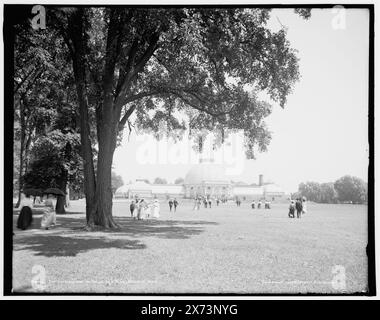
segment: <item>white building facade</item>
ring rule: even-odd
[[[183,184],[150,184],[142,180],[136,180],[136,182],[120,187],[115,194],[115,198],[127,198],[131,199],[137,196],[145,198],[184,198],[193,199],[196,197],[208,197],[224,199],[258,200],[285,201],[288,197],[279,185],[271,183],[265,184],[262,174],[259,178],[259,185],[248,185],[234,184],[225,173],[223,166],[210,162],[202,161],[191,168],[185,177]]]

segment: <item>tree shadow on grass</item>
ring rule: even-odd
[[[162,220],[158,219],[136,220],[124,217],[115,217],[114,219],[121,229],[110,230],[106,230],[105,233],[118,234],[124,234],[133,237],[138,237],[152,236],[160,238],[173,239],[186,239],[192,236],[202,233],[207,225],[217,225],[216,222],[197,220],[192,221],[190,220]]]
[[[55,257],[73,257],[78,254],[97,249],[108,249],[113,248],[133,250],[136,249],[145,249],[146,245],[137,240],[121,239],[112,239],[105,237],[85,237],[81,235],[77,236],[69,235],[40,235],[27,236],[17,240],[13,251],[26,250],[34,251],[36,256]]]
[[[186,239],[203,232],[206,225],[217,225],[216,222],[203,221],[199,220],[194,221],[168,220],[134,220],[128,217],[114,217],[115,221],[119,224],[120,229],[105,230],[93,232],[84,231],[84,218],[79,217],[61,216],[57,216],[57,226],[47,230],[40,229],[41,215],[34,217],[32,226],[28,229],[24,231],[17,231],[13,238],[14,246],[14,251],[23,250],[33,250],[37,256],[44,256],[48,257],[57,256],[75,256],[80,253],[86,252],[91,250],[113,248],[130,250],[139,249],[145,249],[146,245],[140,240],[147,237],[151,237],[169,239]],[[84,213],[76,213],[82,216]]]

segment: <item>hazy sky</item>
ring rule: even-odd
[[[334,12],[330,9],[312,9],[312,17],[308,20],[304,20],[289,9],[272,10],[270,27],[274,29],[280,28],[280,23],[288,27],[288,38],[292,46],[299,51],[301,80],[297,83],[284,109],[273,103],[273,112],[266,121],[272,133],[272,139],[267,152],[258,154],[255,160],[245,160],[243,150],[239,148],[238,139],[233,140],[231,145],[233,150],[224,151],[230,154],[227,165],[231,179],[245,181],[250,183],[258,181],[258,176],[261,172],[267,178],[283,186],[286,191],[296,191],[300,182],[307,181],[315,181],[324,182],[333,181],[346,174],[355,175],[367,181],[368,153],[368,19],[368,12],[364,9],[349,9],[342,12]],[[148,143],[146,139],[132,134],[129,141],[124,138],[123,145],[116,150],[114,158],[114,170],[123,177],[125,182],[139,178],[147,178],[152,181],[157,176],[165,178],[171,183],[178,177],[184,177],[189,169],[197,161],[186,154],[189,148],[186,140],[179,145],[166,148],[164,144],[154,145],[153,151],[147,151]],[[165,153],[170,153],[167,160]]]

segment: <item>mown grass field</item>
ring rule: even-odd
[[[367,207],[356,205],[331,205],[309,204],[307,214],[300,219],[288,219],[286,204],[273,204],[270,210],[252,210],[247,202],[239,208],[232,204],[226,204],[210,209],[192,210],[191,204],[182,204],[176,213],[170,213],[166,204],[161,204],[161,218],[157,220],[134,221],[129,216],[129,205],[125,202],[114,202],[114,215],[121,226],[120,230],[101,232],[87,232],[82,230],[84,223],[84,201],[71,201],[70,213],[57,216],[57,227],[49,230],[39,230],[41,214],[35,213],[33,227],[25,231],[15,230],[13,249],[13,287],[15,292],[33,292],[38,291],[31,283],[41,273],[32,266],[42,266],[46,272],[44,292],[119,293],[273,293],[350,293],[367,291]],[[336,286],[336,270],[340,270],[340,276],[345,276],[345,289]],[[16,226],[17,212],[14,212],[14,226]]]

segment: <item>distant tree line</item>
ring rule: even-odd
[[[301,196],[305,197],[310,201],[321,203],[351,203],[360,204],[367,203],[367,183],[361,179],[357,177],[346,175],[333,182],[324,183],[312,182],[300,183],[297,193],[292,195],[293,198]]]

